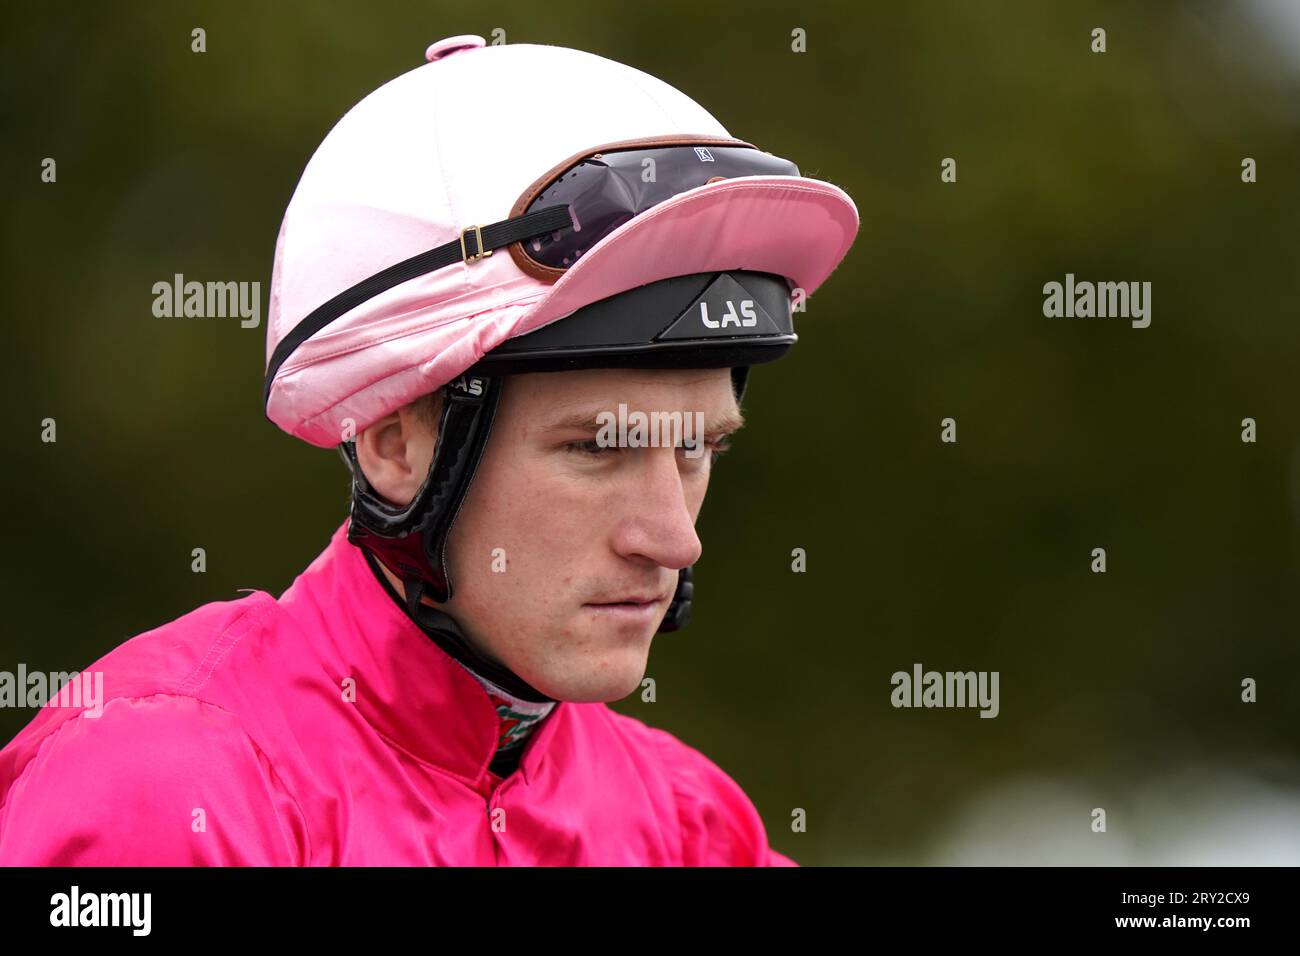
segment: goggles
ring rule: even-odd
[[[744,176],[768,175],[799,176],[795,163],[772,155],[739,140],[700,138],[654,137],[611,144],[566,160],[542,176],[527,189],[511,211],[512,218],[556,206],[568,206],[569,227],[531,237],[511,246],[511,254],[521,269],[533,277],[552,282],[576,263],[583,253],[637,215],[678,194],[718,180]]]
[[[460,261],[467,263],[493,255],[493,250],[507,246],[518,267],[532,277],[553,283],[596,243],[639,214],[680,193],[721,179],[761,175],[800,176],[796,165],[737,139],[670,135],[610,143],[570,158],[537,179],[516,202],[509,218],[490,224],[463,228],[459,238],[395,264],[341,292],[307,315],[278,343],[268,364],[262,404],[267,405],[275,375],[300,344],[360,304],[399,284]]]

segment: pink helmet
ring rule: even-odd
[[[780,276],[809,296],[842,260],[857,233],[858,215],[852,200],[835,185],[797,175],[797,167],[738,140],[691,98],[644,72],[587,52],[547,45],[487,45],[480,36],[459,36],[436,42],[425,52],[428,63],[397,77],[365,97],[332,128],[307,165],[284,216],[276,247],[268,316],[266,415],[283,430],[319,447],[333,447],[407,402],[452,382],[499,346],[624,291],[677,276],[744,270]],[[617,171],[588,160],[606,181],[591,178],[583,203],[546,208],[545,189],[575,161],[615,148],[629,161]],[[646,150],[660,147],[658,189],[646,189]],[[682,168],[667,144],[700,158],[698,171]],[[592,196],[624,203],[626,209],[590,208]],[[533,220],[521,215],[532,200]]]

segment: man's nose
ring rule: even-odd
[[[631,479],[635,483],[627,510],[615,532],[614,548],[621,556],[641,556],[669,569],[682,569],[697,562],[702,552],[675,448],[644,448],[639,450],[641,459]]]

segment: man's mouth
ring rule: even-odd
[[[650,595],[638,595],[622,596],[605,601],[589,602],[588,606],[606,606],[621,605],[636,606],[650,604],[657,604],[663,600],[664,595],[660,594]]]
[[[662,594],[632,594],[622,596],[608,601],[590,602],[583,605],[583,609],[606,618],[631,622],[640,622],[647,621],[656,615],[662,616],[666,596]]]

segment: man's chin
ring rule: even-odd
[[[558,673],[554,667],[531,684],[552,698],[579,703],[595,703],[621,700],[636,691],[640,686],[646,671],[646,654],[625,649],[573,662],[572,666]]]

